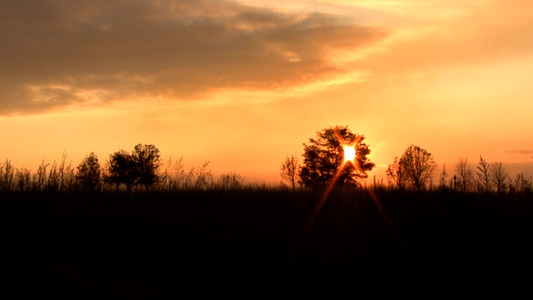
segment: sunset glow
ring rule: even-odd
[[[515,165],[517,169],[533,174],[533,125],[531,121],[533,86],[533,25],[531,21],[532,1],[506,1],[488,0],[464,3],[435,0],[421,1],[350,1],[338,0],[304,1],[254,0],[232,1],[135,0],[119,2],[48,0],[38,4],[14,1],[1,5],[0,26],[4,28],[0,50],[0,128],[0,159],[10,159],[15,166],[35,171],[43,159],[48,163],[60,160],[64,150],[74,167],[90,152],[97,154],[103,165],[113,151],[131,148],[138,143],[153,144],[161,150],[163,160],[183,158],[186,170],[209,161],[214,174],[237,172],[251,181],[279,183],[279,165],[288,154],[303,154],[302,145],[319,130],[336,125],[348,125],[353,132],[364,135],[371,150],[370,159],[378,166],[368,174],[383,178],[385,168],[411,144],[419,145],[434,154],[436,162],[452,167],[463,156],[474,164],[482,156],[488,161]]]
[[[504,299],[531,294],[533,262],[533,28],[533,0],[80,0],[0,1],[0,212],[2,216],[2,271],[8,281],[6,293],[38,299],[44,294],[87,295],[121,294],[128,298],[188,297],[210,298],[295,298],[414,299],[455,298],[459,295]]]

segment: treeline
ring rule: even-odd
[[[533,177],[521,172],[512,177],[502,162],[496,162],[492,163],[488,162],[480,155],[480,159],[476,165],[469,163],[467,158],[460,158],[455,165],[453,174],[449,174],[444,163],[439,174],[435,174],[437,170],[437,166],[431,154],[418,146],[410,145],[400,158],[396,157],[393,163],[389,165],[386,172],[388,181],[388,186],[399,189],[455,191],[466,192],[496,192],[500,193],[509,192],[531,192],[533,189]],[[435,175],[439,177],[435,181]]]
[[[17,168],[7,159],[0,164],[0,191],[17,192],[49,192],[92,191],[143,191],[156,190],[160,191],[226,189],[237,189],[245,187],[243,176],[233,172],[225,173],[215,179],[207,162],[189,169],[184,168],[183,158],[163,164],[160,157],[160,151],[153,145],[137,144],[131,152],[120,150],[109,155],[109,159],[102,165],[94,152],[87,155],[78,166],[73,167],[72,162],[67,163],[67,154],[63,154],[61,162],[49,164],[43,161],[34,173],[25,168]],[[533,176],[520,172],[512,176],[501,162],[489,163],[481,155],[478,164],[470,164],[466,158],[459,159],[452,173],[448,172],[446,165],[438,172],[436,163],[431,154],[418,146],[410,145],[400,157],[396,157],[386,170],[387,180],[374,178],[370,180],[360,174],[351,181],[334,178],[335,169],[340,167],[335,164],[325,166],[304,160],[304,166],[300,165],[297,156],[293,155],[286,158],[280,168],[281,186],[295,188],[324,186],[336,179],[339,186],[383,188],[389,189],[410,190],[473,192],[492,192],[505,193],[533,191]],[[339,166],[352,173],[358,170],[358,163],[354,162],[350,170],[345,162]],[[320,174],[323,178],[318,177],[309,179],[309,169],[314,168],[313,172]],[[332,150],[323,157],[343,155],[336,150]]]
[[[460,159],[455,168],[455,172],[450,175],[443,164],[441,173],[437,174],[437,165],[431,153],[417,145],[410,145],[400,157],[396,157],[386,170],[387,182],[382,179],[377,183],[375,178],[370,186],[392,189],[423,191],[430,190],[472,192],[531,192],[533,188],[533,177],[523,173],[519,173],[513,178],[501,162],[490,163],[480,156],[480,160],[476,166],[470,164],[466,158]],[[297,155],[287,156],[280,166],[281,185],[294,189],[297,187],[338,186],[356,187],[368,186],[368,177],[367,172],[374,168],[375,164],[369,160],[370,148],[364,142],[364,136],[351,132],[347,126],[334,126],[318,132],[315,138],[310,138],[308,144],[304,144],[303,160],[301,165]]]
[[[481,155],[477,164],[470,164],[466,158],[462,158],[456,163],[453,176],[448,177],[444,164],[440,174],[438,188],[443,189],[448,189],[457,190],[465,192],[496,192],[500,193],[507,192],[531,192],[533,189],[533,176],[527,174],[523,172],[517,172],[514,176],[510,175],[506,167],[500,162],[495,162],[491,163],[486,161]]]
[[[386,171],[386,178],[371,178],[358,182],[356,186],[367,188],[377,188],[391,190],[407,190],[473,192],[493,192],[502,193],[525,192],[529,193],[533,191],[533,176],[521,171],[512,176],[503,163],[499,162],[488,163],[481,155],[480,160],[477,164],[470,163],[467,158],[460,158],[451,172],[446,164],[442,164],[442,168],[438,171],[436,162],[428,163],[424,166],[417,160],[417,165],[408,165],[407,161],[414,161],[410,159],[401,162],[397,156],[393,163],[389,165]],[[301,169],[297,155],[286,156],[280,168],[281,186],[295,188],[305,186],[299,176]]]
[[[83,191],[87,192],[98,191],[140,191],[157,190],[162,191],[220,189],[237,189],[245,187],[243,175],[232,172],[226,173],[215,179],[209,167],[209,162],[205,162],[199,166],[185,169],[182,158],[175,161],[170,160],[164,165],[161,160],[159,150],[153,145],[147,145],[137,144],[132,152],[120,150],[110,155],[105,164],[101,165],[97,156],[93,153],[88,154],[77,167],[73,167],[72,162],[67,163],[67,156],[65,152],[60,163],[55,162],[48,164],[43,161],[35,173],[26,168],[16,168],[8,158],[0,165],[0,191],[7,192],[64,192]]]

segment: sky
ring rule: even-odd
[[[372,152],[370,158],[378,167],[368,175],[383,175],[383,170],[412,143],[432,153],[436,161],[450,166],[463,157],[476,164],[481,154],[488,162],[502,162],[531,168],[533,161],[533,83],[533,0],[496,1],[392,0],[387,1],[327,0],[320,1],[262,0],[225,1],[203,0],[144,0],[112,1],[28,0],[24,1],[1,1],[0,7],[0,159],[7,158],[16,166],[36,170],[41,161],[60,161],[63,151],[75,167],[88,153],[95,152],[104,166],[110,154],[121,149],[131,151],[136,144],[153,144],[161,151],[164,161],[182,157],[186,170],[208,161],[214,174],[237,172],[252,181],[279,182],[279,168],[286,155],[303,155],[303,145],[319,131],[337,125],[347,126],[355,133],[363,135]]]

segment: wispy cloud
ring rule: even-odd
[[[448,68],[454,66],[485,66],[491,63],[517,59],[523,57],[530,57],[533,44],[533,25],[530,12],[533,8],[533,2],[525,0],[497,1],[489,0],[470,2],[453,3],[439,0],[431,1],[388,1],[381,9],[392,13],[396,22],[391,25],[394,31],[383,45],[383,51],[381,55],[375,55],[368,61],[363,62],[370,64],[376,72],[379,68],[386,72],[395,74],[399,72],[421,72],[433,71],[438,68]],[[368,1],[368,6],[375,6],[374,1]]]
[[[512,150],[505,150],[504,152],[512,154],[516,154],[527,155],[533,154],[533,150],[527,149],[514,149]]]
[[[9,1],[0,3],[0,25],[2,42],[0,46],[0,114],[19,114],[38,113],[76,104],[99,103],[128,99],[159,97],[178,99],[191,99],[223,89],[268,90],[287,89],[309,85],[315,86],[320,82],[334,82],[337,77],[355,72],[331,61],[329,56],[333,51],[359,49],[382,38],[385,34],[379,29],[354,25],[345,18],[328,14],[284,13],[269,9],[254,8],[236,3],[207,0],[151,1],[147,0],[113,1],[98,0],[92,1],[45,0],[41,1]]]

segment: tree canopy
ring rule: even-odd
[[[430,180],[432,175],[436,168],[436,164],[431,153],[428,152],[420,147],[415,145],[410,145],[404,152],[400,159],[396,157],[393,164],[389,165],[387,171],[388,177],[394,181],[399,188],[404,188],[408,185],[413,188],[419,190],[424,189],[428,180]]]
[[[159,150],[153,145],[147,145],[137,144],[131,154],[123,149],[110,155],[107,171],[107,181],[118,185],[124,184],[129,191],[137,184],[143,185],[147,188],[153,184],[158,180],[158,170],[161,164]]]
[[[89,190],[91,191],[95,190],[98,185],[100,181],[100,165],[97,157],[92,151],[80,164],[77,168],[78,172],[77,171],[76,179],[79,183],[81,188],[85,190]]]
[[[300,171],[299,175],[301,183],[307,187],[314,186],[325,186],[331,184],[334,179],[336,185],[357,185],[360,179],[369,177],[366,173],[374,168],[375,164],[370,161],[367,157],[371,152],[368,146],[363,142],[365,136],[353,133],[347,126],[334,126],[318,132],[315,138],[310,138],[308,144],[304,144],[303,165]],[[344,156],[344,147],[353,147],[356,155],[353,161],[345,161]]]
[[[137,183],[145,186],[146,187],[150,186],[155,183],[158,179],[158,170],[161,164],[160,155],[160,151],[153,145],[143,145],[139,144],[134,147],[134,151],[131,154],[135,163],[137,171]]]

